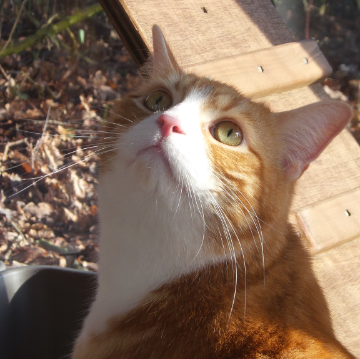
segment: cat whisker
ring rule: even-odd
[[[29,164],[31,162],[29,161],[25,161],[21,163],[13,166],[1,171],[1,173],[5,173],[11,170],[19,167],[25,164]]]
[[[57,134],[51,134],[47,133],[46,136],[49,137],[56,137],[65,136],[68,138],[93,138],[97,135],[96,134],[92,136],[90,134],[88,135],[79,135],[69,134],[65,135]],[[19,130],[19,132],[24,133],[41,135],[43,134],[39,132],[35,132],[26,130]],[[100,132],[102,131],[98,131],[96,132]],[[108,132],[111,134],[113,133]]]
[[[230,232],[230,228],[235,236],[239,244],[243,260],[244,268],[244,297],[245,295],[244,304],[244,319],[246,315],[246,295],[247,291],[246,268],[246,263],[244,254],[240,239],[239,239],[233,226],[231,222],[215,199],[211,193],[210,194],[213,204],[217,210],[218,216],[219,217],[225,232],[225,236],[227,239],[228,245],[233,263],[233,271],[235,278],[234,280],[235,282],[234,294],[229,316],[228,323],[230,322],[232,312],[234,307],[237,289],[238,274],[237,269],[237,262],[235,249],[232,241],[232,237]]]
[[[201,202],[201,198],[200,197],[192,187],[191,184],[189,175],[185,173],[186,188],[189,196],[190,196],[191,202],[193,207],[194,215],[195,213],[195,206],[197,209],[199,214],[202,221],[204,227],[203,230],[203,235],[201,244],[199,249],[193,259],[194,261],[196,257],[197,257],[201,250],[204,241],[205,235],[206,222],[205,221],[203,209]],[[200,207],[199,206],[197,199],[199,199]]]
[[[77,152],[77,146],[72,148],[63,150],[64,151],[66,151],[71,150],[71,152],[65,154],[60,157],[59,156],[54,158],[55,160],[55,161],[63,159],[68,157],[73,154]],[[32,162],[30,158],[28,161],[24,161],[14,166],[8,168],[2,171],[4,173],[9,171],[13,169],[21,166],[26,164],[30,164]],[[84,146],[80,149],[84,150],[87,150],[97,148],[100,146],[98,145],[90,145],[86,146]],[[72,149],[75,148],[76,148],[76,150],[73,150]],[[116,143],[116,141],[113,142]],[[35,160],[36,162],[36,159]]]
[[[222,183],[227,182],[227,189],[228,191],[230,186],[245,199],[251,208],[252,212],[248,210],[248,209],[239,197],[235,195],[235,193],[230,189],[233,195],[230,199],[240,204],[239,210],[240,209],[246,221],[252,235],[255,244],[257,249],[257,246],[253,232],[247,218],[241,208],[241,207],[245,209],[249,215],[257,231],[259,238],[261,246],[262,264],[263,268],[264,286],[265,284],[265,269],[264,246],[264,240],[262,231],[260,223],[255,211],[250,202],[243,193],[230,182],[227,178],[223,176],[219,173],[216,173],[217,177]],[[256,222],[254,219],[255,216]]]
[[[119,117],[125,120],[131,122],[129,123],[133,123],[133,121],[121,115],[110,110],[107,110],[107,112]],[[105,109],[102,109],[98,107],[91,105],[91,107],[97,109],[105,111]],[[102,122],[109,123],[110,123],[112,122],[107,122],[109,121],[102,120]],[[113,124],[117,124],[115,123],[113,123]]]
[[[190,188],[187,181],[185,181],[185,188],[189,197],[189,199],[192,199],[191,192],[191,186]],[[188,201],[188,202],[191,218],[193,221],[193,214],[192,205],[192,201]]]
[[[249,229],[254,239],[255,240],[252,229],[245,214],[242,209],[243,208],[247,211],[251,218],[256,228],[257,228],[257,224],[254,221],[252,217],[252,212],[250,212],[243,202],[236,195],[232,190],[228,188],[228,185],[232,185],[231,182],[227,181],[229,182],[226,186],[224,193],[228,200],[235,202],[236,204],[240,204],[239,210],[240,209],[247,223]],[[221,182],[225,185],[224,181],[222,180],[228,180],[226,178],[219,173],[214,173],[214,174],[219,180]],[[237,189],[235,190],[241,194],[243,193]],[[231,193],[228,192],[232,191],[231,192]]]
[[[256,218],[257,222],[257,223],[254,223],[254,225],[258,225],[261,230],[261,227],[259,222],[258,222],[260,219],[257,215],[255,210],[252,206],[250,202],[244,194],[236,187],[224,176],[217,172],[218,173],[214,173],[224,185],[226,181],[226,188],[229,192],[229,186],[235,190],[241,197],[243,197],[248,204],[251,208],[252,211],[249,210],[238,196],[237,197],[235,193],[231,188],[230,190],[234,197],[228,198],[231,199],[236,199],[246,210],[250,216]],[[262,238],[262,234],[261,232],[261,236]]]
[[[204,216],[204,212],[203,207],[201,201],[201,199],[199,195],[195,193],[195,197],[196,195],[198,197],[201,208],[201,212],[198,206],[199,213],[201,217],[203,224],[203,233],[201,243],[198,251],[195,256],[193,260],[195,260],[199,254],[203,246],[205,238],[206,224],[206,222]]]
[[[96,133],[93,132],[95,131],[89,130],[76,130],[76,132],[83,133],[88,133],[89,135],[93,134],[94,136],[98,136],[100,138],[102,137],[98,135],[101,134],[99,135],[105,134],[112,135],[112,137],[117,137],[119,133],[120,134],[124,132],[120,130],[116,131],[110,131],[96,130]]]
[[[68,157],[73,154],[75,154],[78,152],[79,148],[80,147],[73,147],[62,150],[67,153],[62,154],[61,156],[55,157],[55,160],[61,160]],[[83,146],[80,148],[83,152],[84,150],[86,151],[98,148],[101,146],[105,146],[103,145],[109,146],[118,142],[116,141],[111,141],[113,142],[108,142],[104,144],[98,145],[100,144],[91,144],[84,146]],[[70,152],[66,152],[68,151],[70,151]]]
[[[65,166],[59,168],[55,170],[48,174],[42,176],[26,179],[29,181],[31,180],[36,181],[31,184],[25,187],[13,194],[8,197],[9,198],[19,194],[24,191],[35,185],[42,180],[48,177],[63,171],[77,165],[85,160],[94,156],[97,154],[100,155],[110,151],[115,150],[115,147],[110,150],[105,151],[101,152],[103,149],[110,147],[111,146],[104,146],[106,147],[102,148],[87,156],[86,156],[80,160]]]
[[[174,221],[175,217],[178,212],[181,200],[183,189],[183,182],[181,179],[181,185],[180,183],[178,187],[177,185],[177,188],[180,187],[180,193],[176,209],[172,219],[172,223]]]

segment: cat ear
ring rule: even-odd
[[[337,101],[322,101],[295,110],[284,112],[279,114],[280,118],[279,128],[281,128],[281,140],[283,148],[282,152],[281,165],[287,176],[291,180],[295,180],[301,176],[305,170],[309,167],[310,163],[316,159],[331,141],[346,125],[349,121],[352,115],[352,110],[350,106],[344,103]]]
[[[153,71],[157,70],[161,71],[165,69],[171,69],[176,71],[180,71],[180,68],[175,59],[168,45],[167,44],[165,39],[161,30],[157,25],[153,25],[152,31],[153,37]]]

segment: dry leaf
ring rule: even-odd
[[[23,207],[23,211],[28,215],[34,216],[38,219],[40,220],[45,218],[51,214],[53,210],[51,205],[49,203],[41,202],[36,205],[32,202],[29,203]]]

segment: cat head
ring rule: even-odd
[[[116,125],[105,125],[107,132],[118,132],[118,141],[113,146],[117,148],[117,158],[112,151],[103,156],[103,173],[110,173],[114,167],[119,166],[119,177],[126,175],[131,187],[126,191],[136,193],[147,193],[153,200],[165,202],[166,211],[176,213],[182,206],[191,211],[191,207],[205,219],[207,228],[210,232],[234,231],[238,237],[257,232],[261,222],[274,224],[279,218],[285,223],[289,211],[294,183],[320,154],[333,138],[344,128],[351,116],[351,110],[348,105],[335,101],[318,102],[299,109],[280,113],[273,113],[263,104],[255,103],[241,95],[235,88],[210,79],[187,73],[179,67],[158,26],[153,26],[153,58],[145,67],[146,76],[140,88],[118,103],[115,110],[118,115],[112,118]]]

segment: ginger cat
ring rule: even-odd
[[[154,53],[152,62],[146,66],[148,75],[139,89],[118,103],[111,123],[104,125],[103,147],[109,150],[103,155],[99,183],[100,235],[99,285],[95,300],[74,348],[73,359],[158,358],[354,358],[335,338],[326,301],[312,270],[310,258],[299,237],[287,221],[296,181],[347,123],[351,116],[351,109],[346,104],[334,101],[321,102],[288,112],[273,113],[265,106],[245,98],[232,87],[182,71],[170,51],[159,28],[154,25],[153,32]]]

